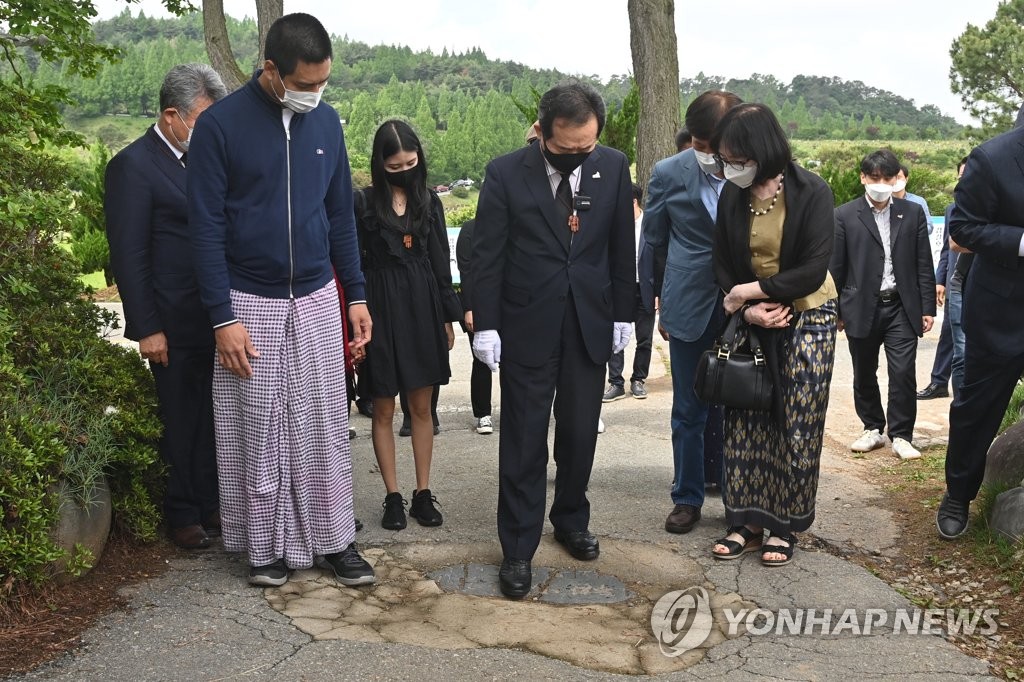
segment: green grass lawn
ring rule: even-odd
[[[96,290],[100,290],[106,288],[104,273],[101,271],[97,271],[89,274],[84,274],[79,276],[80,281]]]

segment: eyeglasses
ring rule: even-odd
[[[719,154],[715,154],[714,157],[715,161],[724,169],[728,167],[736,171],[743,171],[751,162],[750,160],[739,162],[741,161],[729,161],[725,159]]]

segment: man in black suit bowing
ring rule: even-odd
[[[473,244],[475,355],[494,371],[501,362],[502,422],[499,441],[498,531],[504,557],[499,576],[503,594],[518,599],[528,594],[532,583],[531,562],[542,533],[545,504],[548,424],[554,403],[556,480],[554,499],[549,516],[557,540],[578,560],[593,560],[599,555],[599,542],[589,531],[589,504],[586,495],[596,445],[604,366],[613,351],[620,351],[629,341],[635,303],[635,249],[629,164],[621,152],[596,144],[605,120],[605,105],[592,87],[575,82],[554,87],[541,97],[536,128],[541,141],[491,161],[479,199]]]
[[[865,428],[862,434],[851,446],[852,451],[865,452],[884,446],[883,432],[887,423],[894,453],[904,460],[921,457],[912,444],[916,412],[916,358],[918,338],[930,330],[936,310],[935,281],[925,213],[918,204],[892,196],[893,186],[901,167],[893,152],[883,148],[866,156],[861,164],[861,179],[866,194],[836,208],[836,237],[830,269],[840,294],[840,329],[845,330],[852,358],[855,409]],[[889,384],[887,409],[883,411],[877,377],[879,346],[885,347]]]
[[[125,337],[139,342],[140,355],[148,361],[154,376],[164,430],[160,444],[161,455],[170,470],[163,512],[171,538],[180,548],[201,549],[210,545],[210,536],[220,530],[212,403],[214,339],[207,314],[200,301],[188,232],[186,194],[186,157],[195,120],[205,109],[228,93],[215,70],[204,64],[177,65],[167,73],[160,91],[160,115],[155,125],[110,160],[105,175],[106,229],[114,272],[126,319]]]
[[[973,261],[963,287],[962,327],[966,338],[963,383],[950,409],[950,428],[946,462],[947,491],[938,509],[936,521],[940,537],[953,540],[967,530],[969,504],[978,494],[984,475],[987,452],[1019,378],[1024,372],[1024,263],[1024,127],[1018,127],[979,146],[969,155],[966,168],[955,190],[949,232],[958,249],[973,252]]]

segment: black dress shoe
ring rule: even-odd
[[[916,394],[918,400],[926,400],[938,398],[945,398],[949,396],[948,386],[945,384],[931,383]]]
[[[529,593],[532,585],[532,573],[530,561],[504,558],[499,571],[499,580],[501,593],[511,599],[521,599]]]
[[[690,532],[701,518],[701,510],[698,506],[683,504],[676,504],[664,523],[666,532],[682,534]]]
[[[953,540],[964,534],[968,527],[969,511],[969,502],[962,502],[951,498],[946,492],[939,506],[936,517],[936,525],[940,537],[945,540]]]
[[[199,523],[181,528],[171,529],[170,534],[170,538],[177,547],[184,549],[205,549],[209,547],[211,543],[209,535]]]
[[[220,514],[218,510],[208,517],[202,524],[204,530],[210,538],[221,537],[222,533],[222,527]]]
[[[590,561],[598,558],[599,554],[599,543],[595,536],[588,531],[561,531],[556,529],[554,533],[555,540],[564,546],[574,558],[583,561]]]
[[[367,399],[361,399],[356,401],[356,404],[358,413],[368,418],[372,418],[373,414],[373,404],[371,400]]]

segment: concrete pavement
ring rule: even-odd
[[[452,352],[453,379],[440,396],[441,435],[436,438],[431,488],[443,506],[444,526],[388,531],[379,527],[383,490],[369,439],[370,421],[356,414],[351,421],[359,436],[353,443],[357,514],[367,527],[356,538],[379,572],[374,588],[345,589],[320,570],[298,572],[283,588],[263,590],[247,587],[245,559],[219,551],[173,554],[167,573],[130,589],[131,608],[108,616],[84,635],[81,649],[18,679],[123,680],[204,679],[414,679],[425,675],[447,679],[617,679],[626,675],[750,679],[829,679],[838,678],[961,679],[986,676],[987,666],[935,635],[893,634],[890,626],[876,628],[870,635],[758,634],[759,621],[730,633],[727,612],[759,608],[771,616],[783,609],[833,609],[832,624],[844,609],[896,611],[911,606],[900,594],[859,566],[839,557],[845,552],[891,553],[899,538],[891,515],[876,503],[884,492],[858,477],[859,462],[845,448],[862,430],[853,413],[849,358],[842,335],[838,345],[815,527],[803,537],[792,565],[776,569],[762,568],[755,553],[733,562],[715,562],[708,552],[725,527],[720,499],[708,498],[703,520],[690,535],[671,535],[663,531],[672,476],[669,418],[671,399],[667,345],[657,339],[647,400],[624,399],[603,407],[607,432],[600,437],[590,491],[593,530],[602,540],[601,558],[585,564],[572,560],[552,541],[549,526],[534,564],[541,588],[521,603],[493,596],[493,568],[501,559],[495,532],[497,437],[476,435],[469,405],[470,350],[463,335]],[[659,631],[667,645],[706,623],[710,634],[692,649],[665,647],[652,631],[651,612],[662,596],[676,589],[699,597],[689,603],[698,615],[705,595],[710,612],[707,622],[692,618],[679,628]],[[917,443],[943,440],[948,400],[920,402]],[[410,439],[398,439],[399,480],[405,496],[414,485]],[[919,385],[926,385],[937,331],[922,341],[918,370]]]

